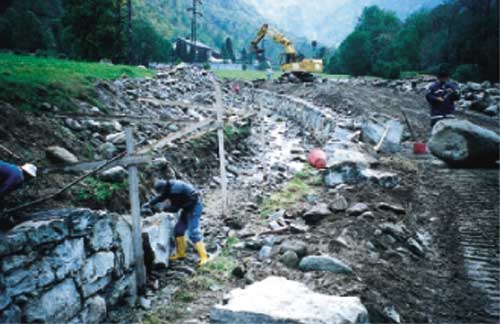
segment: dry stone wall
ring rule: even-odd
[[[276,94],[276,93],[265,90],[250,90],[255,92],[251,97],[255,98],[258,104],[296,122],[314,135],[318,139],[325,142],[329,139],[335,128],[335,122],[333,116],[324,111],[307,101],[297,98],[289,96]]]
[[[135,303],[137,293],[135,275],[133,269],[133,248],[131,234],[131,226],[126,216],[82,209],[62,209],[32,215],[35,220],[24,223],[0,236],[0,323],[37,322],[58,323],[62,322],[79,323],[101,323],[106,317],[108,309],[122,303]]]

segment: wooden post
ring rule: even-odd
[[[140,205],[139,194],[139,188],[138,171],[137,166],[133,165],[128,166],[129,178],[129,189],[132,220],[132,236],[134,249],[134,256],[137,285],[138,291],[143,291],[146,283],[146,275],[144,262],[143,249],[141,223]],[[130,157],[134,153],[135,147],[132,128],[128,127],[125,130],[127,153]]]
[[[225,159],[224,136],[224,128],[223,115],[224,111],[221,89],[218,83],[214,79],[213,81],[215,89],[217,115],[218,137],[219,154],[220,166],[221,187],[222,191],[222,215],[226,216],[227,208],[227,186],[226,163]]]

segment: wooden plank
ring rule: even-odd
[[[132,233],[133,239],[135,268],[138,291],[144,291],[146,283],[146,275],[144,261],[142,237],[141,220],[140,207],[139,190],[138,169],[134,164],[128,167],[129,173],[129,190],[131,210],[132,220]],[[132,128],[128,127],[125,130],[127,150],[127,154],[130,156],[134,154],[135,146]]]
[[[109,120],[115,120],[131,122],[137,122],[138,120],[142,122],[146,122],[163,125],[167,125],[185,123],[192,123],[194,120],[187,118],[175,119],[163,116],[154,118],[149,116],[133,115],[104,115],[80,114],[61,113],[54,116],[55,118],[64,119],[68,118],[75,119],[87,119],[108,121]]]
[[[148,153],[153,150],[157,150],[162,148],[173,142],[178,139],[182,138],[194,132],[210,125],[215,121],[211,119],[208,119],[187,127],[175,133],[169,135],[159,140],[155,143],[138,150],[138,155],[143,155]]]
[[[225,158],[224,135],[224,121],[223,123],[224,108],[222,98],[222,94],[220,86],[214,79],[213,83],[215,87],[215,91],[217,114],[218,138],[219,153],[220,167],[221,187],[222,193],[221,201],[222,199],[222,215],[227,215],[227,184],[226,163]]]
[[[85,162],[76,164],[60,166],[50,167],[43,170],[42,174],[59,173],[81,172],[95,169],[107,163],[106,159],[99,161]],[[133,165],[148,164],[152,162],[152,155],[135,155],[133,156],[127,156],[108,164],[104,170],[109,169],[116,166],[122,166],[127,167]]]

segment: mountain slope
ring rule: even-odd
[[[258,13],[255,7],[244,0],[205,0],[200,8],[204,16],[199,19],[198,30],[198,40],[219,49],[227,37],[232,37],[235,53],[240,53],[243,48],[247,49],[262,24],[269,21]],[[190,37],[191,29],[191,13],[186,11],[190,7],[191,1],[175,0],[134,0],[137,15],[151,21],[157,30],[167,38],[172,39],[179,37]],[[309,55],[308,48],[310,43],[305,37],[297,37],[293,34],[286,34],[296,43],[299,51]],[[267,55],[276,63],[278,55],[283,51],[280,46],[271,42],[266,42]]]
[[[444,0],[342,0],[335,1],[327,0],[311,0],[307,1],[299,0],[283,0],[279,2],[272,0],[244,0],[256,7],[259,13],[267,18],[278,27],[284,30],[291,31],[300,36],[306,37],[310,39],[315,39],[322,43],[329,45],[336,45],[342,41],[354,28],[358,18],[361,14],[364,7],[368,6],[377,5],[384,9],[395,11],[399,17],[403,19],[413,12],[425,8],[432,8],[444,2]]]

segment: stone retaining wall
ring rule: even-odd
[[[281,95],[265,90],[248,90],[251,91],[255,91],[253,96],[259,105],[263,105],[265,108],[270,109],[279,114],[287,117],[296,122],[309,131],[312,132],[317,139],[326,142],[334,131],[335,127],[335,122],[333,116],[323,111],[311,103],[301,99],[289,96]]]
[[[43,322],[98,323],[105,319],[109,308],[122,303],[134,304],[137,294],[135,275],[133,269],[133,251],[131,227],[125,216],[93,211],[86,209],[65,209],[36,214],[36,220],[23,223],[5,234],[0,234],[0,323]]]

